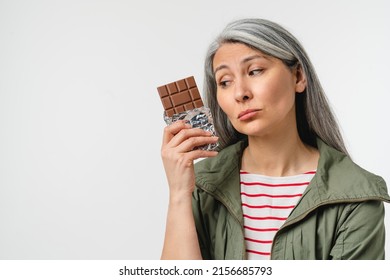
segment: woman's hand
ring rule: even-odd
[[[184,121],[178,121],[166,127],[164,131],[161,153],[166,174],[170,190],[171,197],[177,198],[178,197],[191,195],[195,185],[195,180],[193,163],[196,159],[216,156],[218,152],[195,149],[196,147],[214,143],[216,143],[219,137],[212,136],[210,132],[197,128],[193,128]]]
[[[161,259],[200,259],[202,258],[197,236],[194,219],[192,212],[192,192],[195,186],[195,178],[193,162],[195,159],[216,156],[217,151],[193,150],[196,147],[217,142],[218,138],[213,136],[208,132],[198,128],[194,128],[182,121],[178,121],[166,127],[164,131],[161,153],[166,174],[170,190],[170,197],[168,209],[165,238]]]

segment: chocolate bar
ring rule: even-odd
[[[179,120],[183,120],[193,128],[199,128],[211,132],[212,135],[216,135],[214,127],[211,113],[209,108],[205,107],[203,103],[193,76],[192,76],[158,87],[157,89],[164,108],[164,120],[167,125],[170,125]],[[218,146],[218,143],[212,143],[200,147],[196,147],[195,149],[210,150],[216,150]]]
[[[165,113],[168,117],[172,117],[173,115],[204,106],[195,81],[193,75],[184,79],[179,80],[159,87],[157,89],[165,111]]]

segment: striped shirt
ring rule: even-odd
[[[241,196],[244,219],[244,232],[246,247],[247,259],[258,259],[265,260],[270,259],[270,255],[273,238],[285,221],[302,196],[303,193],[314,176],[316,172],[312,171],[297,175],[281,177],[273,177],[256,174],[252,174],[244,171],[240,171]]]

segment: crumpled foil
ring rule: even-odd
[[[213,122],[213,119],[209,108],[202,106],[204,107],[197,108],[180,113],[175,114],[171,117],[169,117],[164,113],[164,120],[167,125],[169,125],[179,120],[184,120],[194,128],[200,128],[206,131],[210,131],[214,137],[216,135]],[[196,149],[206,150],[213,151],[218,147],[218,143],[212,143],[214,144],[203,145],[205,146],[196,147]]]

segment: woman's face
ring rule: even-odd
[[[300,70],[295,69],[291,70],[279,59],[264,54],[243,44],[237,43],[226,43],[219,48],[214,57],[213,64],[213,69],[217,85],[217,100],[221,108],[227,115],[234,128],[241,133],[251,136],[268,136],[278,132],[286,132],[286,129],[296,128],[295,109],[295,94],[303,92],[307,83]]]

